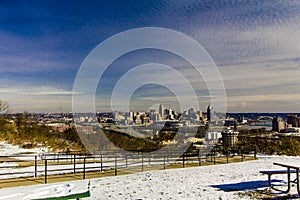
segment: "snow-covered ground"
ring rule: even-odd
[[[179,169],[151,171],[128,175],[100,178],[90,180],[90,188],[91,196],[86,200],[111,199],[249,199],[249,196],[240,196],[239,193],[251,190],[260,190],[268,188],[267,176],[259,173],[260,170],[269,169],[283,169],[278,166],[273,165],[273,162],[294,163],[299,163],[300,157],[270,156],[263,156],[257,160],[237,163]],[[83,190],[81,185],[87,185],[87,181],[71,181],[66,183],[61,183],[46,185],[38,185],[4,189],[0,189],[0,196],[4,199],[16,199],[15,196],[8,197],[12,194],[16,195],[22,193],[22,199],[31,199],[27,196],[34,191],[36,197],[46,193],[50,196],[57,195],[57,192],[65,194],[78,193]],[[281,180],[285,180],[285,175],[279,175],[274,177],[277,184],[284,184]],[[297,197],[296,188],[293,187],[291,193]],[[273,191],[274,194],[279,193]]]
[[[54,184],[40,185],[14,188],[6,190],[2,189],[1,191],[0,200],[31,200],[48,198],[69,197],[73,195],[83,194],[88,192],[89,190],[89,185],[88,181],[76,181],[78,182],[68,183],[60,183]]]
[[[220,165],[168,170],[163,170],[147,172],[130,175],[97,179],[91,180],[91,197],[89,199],[131,199],[213,199],[249,199],[245,196],[242,197],[238,195],[238,192],[243,192],[248,190],[252,190],[268,188],[267,176],[259,173],[260,170],[267,169],[282,169],[273,165],[273,162],[299,162],[300,157],[274,157],[262,157],[258,160],[253,161],[236,163]],[[287,178],[284,176],[276,176],[276,182]],[[295,188],[293,188],[290,194],[297,194]]]
[[[91,196],[86,200],[111,199],[251,199],[246,195],[242,196],[238,194],[250,191],[265,190],[268,186],[267,176],[259,173],[260,170],[271,169],[284,169],[273,164],[273,162],[290,163],[300,163],[300,157],[274,156],[260,156],[258,160],[243,162],[210,166],[205,166],[181,169],[161,170],[144,172],[128,175],[100,178],[90,180],[90,190]],[[10,200],[21,199],[35,199],[47,197],[53,197],[61,195],[66,196],[85,192],[89,181],[85,180],[81,181],[74,181],[52,184],[46,184],[12,188],[0,189],[0,199]],[[0,143],[2,147],[1,155],[11,155],[17,152],[29,152],[23,149],[9,145]],[[276,184],[284,184],[286,179],[286,175],[277,175],[273,177]],[[290,194],[297,198],[300,198],[295,187],[292,187]],[[284,195],[272,190],[272,193],[280,196]],[[32,150],[38,154],[38,150]],[[9,163],[13,165],[16,163]]]
[[[47,148],[41,147],[42,148],[27,149],[21,148],[15,145],[12,145],[7,143],[3,141],[1,141],[0,144],[0,156],[7,156],[19,154],[26,153],[26,154],[29,153],[36,154],[48,152]]]

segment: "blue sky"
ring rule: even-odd
[[[300,76],[300,1],[259,0],[255,1],[238,0],[226,1],[195,0],[179,1],[154,1],[0,1],[0,99],[7,101],[14,111],[51,112],[59,111],[60,105],[63,111],[71,111],[73,85],[77,72],[86,56],[100,43],[111,36],[130,29],[144,27],[160,27],[167,28],[181,32],[193,38],[203,46],[212,58],[218,67],[222,76],[227,96],[227,111],[232,112],[300,112],[300,94],[299,90]],[[126,58],[121,58],[114,63],[103,82],[107,82],[107,93],[111,92],[111,82],[121,76],[119,72],[136,63],[161,62],[183,69],[187,64],[167,53],[145,51],[128,54]],[[166,100],[166,94],[170,94],[166,88],[154,86],[138,90],[133,100],[154,98],[145,105],[157,103],[160,96],[166,103],[176,101],[173,96]],[[105,97],[98,96],[96,100],[100,110],[105,107]],[[207,96],[206,87],[198,87],[199,95]],[[200,105],[201,109],[205,109],[210,100],[204,98]],[[145,104],[138,101],[131,106]]]

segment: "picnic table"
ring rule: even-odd
[[[291,184],[293,183],[296,184],[298,193],[300,196],[300,188],[299,177],[300,163],[281,163],[275,162],[273,164],[287,169],[281,170],[268,170],[260,171],[260,173],[267,174],[268,176],[268,181],[269,185],[272,189],[286,193],[289,193],[291,188]],[[275,174],[287,174],[287,190],[282,190],[278,188],[272,184],[271,176]],[[294,178],[292,178],[292,174],[296,174]]]

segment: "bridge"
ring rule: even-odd
[[[273,119],[273,117],[269,116],[261,116],[257,118],[257,121],[272,121]]]
[[[249,124],[255,124],[257,123],[262,124],[260,123],[266,124],[270,124],[272,122],[273,118],[272,116],[260,116],[255,119],[249,120],[248,119]]]

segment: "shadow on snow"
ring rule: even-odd
[[[233,183],[226,184],[210,185],[210,186],[214,188],[217,188],[224,191],[234,191],[249,190],[258,189],[264,187],[269,187],[268,182],[269,181],[247,181],[249,182]],[[272,183],[276,182],[283,183],[284,181],[274,179],[276,180],[272,180]]]

